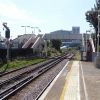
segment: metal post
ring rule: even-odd
[[[35,29],[39,29],[39,27],[30,27],[34,29],[34,33],[33,31],[31,32],[35,34]]]
[[[97,45],[96,42],[97,44],[96,39],[97,41],[96,36],[96,30],[95,32],[95,50],[97,53]]]
[[[45,48],[46,58],[47,56],[47,40],[45,40]]]
[[[9,39],[7,39],[7,65],[9,61]]]
[[[91,31],[89,30],[87,30],[86,33],[86,53],[87,51],[87,43],[88,37],[87,36],[88,34],[87,33]]]
[[[88,34],[87,33],[91,31],[89,30],[87,30],[86,33],[86,51],[85,49],[86,53],[86,61],[88,56],[87,53],[87,46]]]
[[[35,27],[34,29],[34,35],[35,33]]]
[[[98,31],[97,38],[98,38],[97,45],[97,54],[95,62],[96,67],[99,68],[100,68],[100,62],[99,49],[99,39],[100,33],[99,35],[100,31],[100,11],[98,9]]]
[[[29,26],[20,26],[25,28],[25,35],[26,33],[26,27],[31,27]]]
[[[26,25],[25,27],[25,35],[26,33]]]
[[[83,51],[85,51],[85,45],[84,42],[85,44],[84,34],[82,34],[82,41]]]
[[[100,19],[99,10],[98,13],[98,31],[97,38],[98,38],[97,45],[97,56],[99,56],[99,38],[100,34],[99,36],[100,30]]]
[[[10,34],[10,30],[8,26],[7,28],[7,23],[5,22],[4,21],[3,26],[4,26],[3,31],[5,27],[6,31],[5,32],[6,43],[7,47],[7,56],[6,54],[7,61],[7,65],[4,71],[6,71],[7,67],[8,69],[9,61],[9,46],[10,40],[9,42]]]
[[[87,30],[86,33],[86,50],[85,50],[87,53]]]

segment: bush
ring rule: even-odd
[[[47,51],[47,56],[51,56],[51,52],[49,51]]]

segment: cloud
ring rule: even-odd
[[[17,5],[12,2],[1,2],[0,0],[0,16],[12,19],[12,20],[16,20],[29,22],[34,23],[41,23],[42,21],[38,19],[34,18],[32,17],[34,16],[28,15],[30,14],[26,11],[19,8],[18,7]]]

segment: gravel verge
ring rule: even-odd
[[[44,61],[35,65],[32,65],[19,70],[8,74],[1,77],[0,78],[0,82],[4,81],[5,80],[9,79],[20,74],[24,72],[32,69],[37,67],[38,66],[43,64],[51,60],[53,59],[50,59],[50,60]]]
[[[35,98],[39,95],[37,94],[41,94],[40,93],[48,83],[49,82],[59,73],[66,63],[67,61],[67,59],[64,60],[54,67],[49,70],[44,74],[43,74],[37,79],[26,86],[15,95],[10,98],[9,100],[35,100]]]

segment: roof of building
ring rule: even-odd
[[[14,42],[18,42],[21,43],[22,42],[26,42],[30,37],[35,36],[33,37],[37,36],[34,34],[23,34],[25,35],[20,35],[12,41]]]
[[[72,33],[72,31],[62,30],[58,30],[56,31],[50,32],[50,34],[68,34]]]

